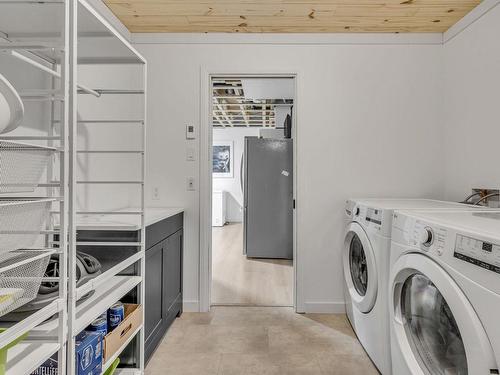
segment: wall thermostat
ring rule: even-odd
[[[186,139],[195,139],[195,129],[194,125],[186,125]]]

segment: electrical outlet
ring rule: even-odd
[[[190,191],[195,191],[195,181],[194,177],[188,177],[187,180],[187,190]]]
[[[155,200],[159,200],[160,198],[159,189],[158,187],[154,187],[152,193],[152,199]]]
[[[195,149],[192,147],[188,147],[186,150],[186,160],[189,161],[195,161]]]

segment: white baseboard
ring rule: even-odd
[[[345,307],[345,302],[304,302],[304,313],[323,313],[342,314],[346,312]]]
[[[345,313],[345,304],[342,300],[342,302],[304,302],[304,311],[299,311],[306,313],[325,313],[340,314]],[[200,312],[199,300],[183,300],[183,311],[188,312]]]
[[[194,300],[188,301],[184,300],[183,303],[183,311],[186,312],[199,312],[199,302],[198,300]]]

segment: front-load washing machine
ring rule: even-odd
[[[500,352],[500,212],[423,212],[399,211],[394,214],[392,237],[389,301],[393,373],[400,375],[484,375],[499,374]]]
[[[360,342],[371,359],[381,373],[385,375],[391,374],[390,341],[388,302],[387,300],[391,233],[393,212],[398,209],[419,210],[429,209],[442,210],[476,210],[477,208],[458,203],[419,199],[351,199],[346,202],[346,212],[348,219],[343,250],[343,266],[344,272],[346,309],[349,320]]]

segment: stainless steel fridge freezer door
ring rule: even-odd
[[[280,259],[292,259],[293,253],[293,139],[263,139],[255,137],[245,137],[244,168],[244,247],[247,257]]]

